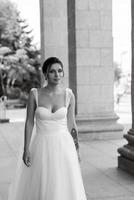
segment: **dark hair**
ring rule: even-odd
[[[63,70],[63,65],[61,61],[56,57],[49,57],[48,60],[47,58],[43,64],[42,69],[43,74],[47,74],[47,73],[49,69],[52,65],[52,64],[56,64],[57,63],[61,65],[61,66]]]

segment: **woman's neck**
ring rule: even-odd
[[[45,87],[51,92],[57,92],[61,90],[61,85],[59,84],[55,85],[49,84]]]

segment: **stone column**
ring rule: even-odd
[[[54,56],[58,57],[64,63],[65,77],[65,85],[68,86],[68,38],[68,34],[67,15],[67,0],[40,0],[40,14],[41,34],[41,46],[42,52],[41,50],[42,56],[42,62],[49,57]]]
[[[132,127],[128,132],[128,133],[124,135],[124,138],[127,140],[128,144],[127,144],[122,147],[118,149],[118,151],[120,155],[118,158],[118,167],[134,175],[134,1],[131,1],[131,12],[132,28],[131,32],[132,42],[132,64],[131,81],[131,99],[132,117]]]
[[[91,135],[94,138],[109,137],[118,137],[122,131],[123,127],[117,123],[118,117],[114,111],[114,88],[113,90],[114,84],[113,54],[112,22],[112,0],[76,0],[76,43],[77,83],[77,122],[79,126],[79,131],[83,133],[95,133]]]

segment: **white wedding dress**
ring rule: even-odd
[[[35,112],[36,122],[36,132],[32,140],[30,145],[31,165],[30,167],[25,166],[22,160],[18,165],[15,177],[10,187],[9,192],[8,200],[86,200],[86,197],[79,163],[73,139],[67,128],[67,111],[72,90],[66,87],[66,99],[65,106],[59,109],[53,113],[44,107],[38,106],[38,98],[37,89],[33,88],[33,92],[35,96],[37,107]]]

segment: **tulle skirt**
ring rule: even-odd
[[[82,179],[80,167],[74,143],[72,137],[69,132],[67,132],[60,134],[47,134],[43,135],[39,134],[35,134],[30,146],[31,164],[30,168],[24,164],[22,160],[22,155],[19,159],[17,167],[16,174],[10,186],[9,191],[8,200],[86,200],[86,197]]]

